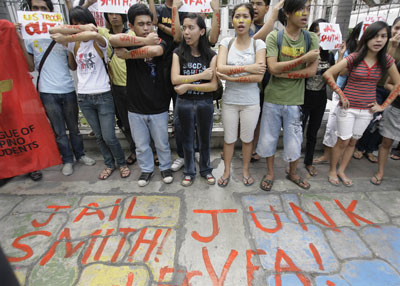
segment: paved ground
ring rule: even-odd
[[[175,173],[175,182],[170,185],[163,185],[158,172],[147,187],[139,188],[136,182],[140,172],[136,164],[130,178],[122,180],[116,172],[108,181],[97,181],[97,175],[103,166],[101,159],[92,167],[76,165],[74,174],[68,178],[61,175],[59,166],[47,169],[41,182],[33,182],[25,177],[15,178],[0,189],[0,241],[22,284],[33,286],[71,286],[188,285],[212,286],[233,285],[273,285],[296,286],[300,285],[337,286],[400,286],[400,162],[389,160],[386,177],[381,186],[377,187],[369,183],[369,177],[374,173],[376,166],[364,159],[352,162],[348,172],[355,182],[353,188],[333,187],[327,183],[327,164],[319,168],[321,174],[311,180],[312,189],[304,191],[285,179],[285,164],[277,158],[277,179],[272,192],[266,193],[259,189],[258,184],[265,170],[263,162],[252,164],[252,173],[258,183],[251,187],[244,187],[241,181],[240,158],[233,161],[234,171],[228,188],[210,187],[200,178],[189,188],[182,188],[179,183],[182,173]],[[223,165],[216,149],[212,155],[215,176],[221,176]]]

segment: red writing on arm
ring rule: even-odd
[[[220,28],[220,14],[218,11],[216,14],[216,19],[218,27],[219,30]]]
[[[172,10],[171,28],[172,35],[174,36],[176,31],[175,30],[175,16],[177,12],[176,11],[176,7],[173,7]]]
[[[228,75],[236,74],[245,72],[245,67],[233,67],[228,71]]]
[[[249,77],[238,77],[240,78],[235,78],[235,81],[238,82],[247,83],[251,82],[251,78]]]
[[[134,59],[137,58],[144,57],[142,58],[147,57],[148,57],[148,53],[149,49],[148,47],[145,47],[137,49],[131,51],[130,54],[130,58]]]
[[[343,92],[337,85],[335,81],[330,78],[327,79],[327,84],[331,87],[333,91],[340,95],[341,97],[346,98],[346,97]]]
[[[140,40],[136,38],[138,37],[127,35],[122,35],[119,37],[120,41],[124,42],[128,42],[132,44],[145,44]]]
[[[400,85],[396,85],[398,86],[393,90],[385,101],[381,106],[381,107],[385,109],[391,102],[393,102],[398,95],[399,97],[400,89]]]
[[[302,79],[310,77],[308,75],[308,73],[300,73],[292,72],[294,73],[289,73],[287,74],[289,79]]]
[[[303,60],[301,59],[296,60],[294,63],[293,63],[286,66],[282,69],[282,72],[285,72],[291,70],[296,67],[302,64],[303,62]]]

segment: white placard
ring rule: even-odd
[[[18,21],[21,25],[21,31],[23,39],[50,39],[49,29],[57,25],[63,24],[63,18],[61,13],[46,12],[32,11],[17,11],[18,17]]]
[[[137,0],[98,0],[97,5],[98,3],[98,8],[100,12],[116,13],[121,14],[126,14],[131,6],[137,3]]]
[[[359,36],[359,40],[360,40],[365,30],[373,23],[378,21],[382,21],[386,22],[384,18],[380,16],[366,16],[366,17],[363,22],[362,28]]]
[[[210,4],[211,0],[182,0],[183,4],[178,11],[183,12],[202,13],[211,13],[212,11]]]
[[[319,23],[320,39],[320,47],[324,50],[330,50],[339,49],[342,42],[342,36],[339,24],[323,23]]]

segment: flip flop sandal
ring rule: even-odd
[[[255,151],[254,153],[252,153],[250,162],[252,163],[257,162],[260,160],[259,156],[258,155]],[[258,157],[256,157],[257,155]]]
[[[329,163],[329,160],[322,160],[318,158],[316,159],[314,159],[313,162],[314,165],[327,164]]]
[[[371,153],[367,153],[366,156],[368,160],[372,163],[376,163],[378,162],[378,158],[373,154]]]
[[[306,166],[305,168],[310,175],[310,176],[314,176],[313,177],[318,175],[318,173],[315,167],[311,165],[310,166]]]
[[[255,181],[253,177],[251,176],[247,177],[247,178],[244,176],[242,176],[242,181],[243,183],[246,187],[251,186],[253,185]],[[250,181],[252,180],[252,182],[248,182]]]
[[[262,179],[260,183],[260,187],[263,191],[267,191],[267,192],[271,191],[272,187],[273,187],[274,181],[272,180],[266,179],[267,176],[265,175]],[[262,183],[266,183],[266,185],[264,184]]]
[[[108,179],[115,169],[116,168],[106,168],[100,173],[98,178],[101,180],[105,180]]]
[[[370,180],[371,183],[378,186],[381,185],[381,184],[383,180],[383,178],[379,179],[375,174]],[[375,183],[373,180],[375,177]]]
[[[340,186],[340,182],[338,177],[335,178],[328,176],[328,182],[332,185],[336,187],[339,187]]]
[[[134,156],[136,155],[132,153],[126,160],[126,163],[129,165],[133,165],[137,160],[136,156]]]
[[[353,156],[353,158],[360,160],[364,155],[365,154],[361,151],[358,150],[354,151]]]
[[[129,177],[131,173],[130,169],[126,166],[121,167],[119,169],[121,178],[125,178]]]
[[[395,161],[400,160],[400,156],[398,156],[394,154],[393,154],[389,157],[393,160],[397,160]]]
[[[298,179],[294,179],[289,175],[287,175],[286,178],[297,185],[298,186],[302,188],[303,189],[310,189],[311,185],[310,184],[306,185],[304,179],[300,177]]]
[[[342,182],[344,186],[348,187],[352,187],[353,186],[353,182],[351,180],[349,181],[344,180],[344,179],[339,176],[338,175],[338,179]]]
[[[230,177],[226,178],[224,178],[221,176],[217,183],[219,187],[226,187],[228,184],[230,180]],[[221,182],[219,181],[220,179],[221,181]]]
[[[214,176],[210,173],[208,174],[203,177],[207,182],[207,184],[211,185],[215,185],[216,180]]]

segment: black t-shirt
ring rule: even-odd
[[[171,98],[165,91],[165,72],[163,58],[164,57],[160,56],[149,59],[126,59],[127,73],[128,111],[141,114],[157,114],[168,111]],[[160,45],[165,52],[166,47],[166,43],[162,40]],[[136,49],[135,47],[131,47],[130,50]]]
[[[392,106],[400,109],[400,96],[397,96],[395,100],[392,102]],[[400,62],[398,63],[397,64],[397,68],[400,72]]]
[[[188,62],[184,62],[183,58],[180,57],[180,75],[191,75],[198,74],[210,67],[211,60],[208,61],[205,57],[202,56],[198,57],[194,57]],[[185,94],[179,95],[180,98],[189,99],[205,99],[212,98],[212,93],[203,92],[199,91],[189,90]],[[192,84],[197,84],[211,82],[208,80],[200,80],[202,81],[192,82]],[[176,53],[179,57],[178,48],[174,50],[175,55]],[[213,51],[213,57],[215,54]]]
[[[172,9],[163,4],[163,5],[158,6],[156,12],[157,12],[158,22],[170,28],[171,28],[172,18]],[[173,42],[173,37],[158,29],[157,32],[159,37],[166,42],[169,47]],[[181,25],[183,22],[183,18],[187,13],[182,12],[178,12]],[[172,51],[171,49],[171,53],[172,55]]]

